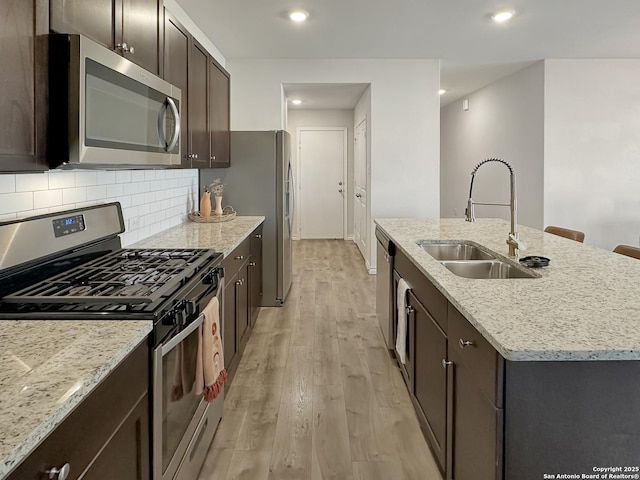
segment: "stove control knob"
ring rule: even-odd
[[[185,308],[186,312],[188,315],[192,315],[196,313],[197,308],[196,303],[194,300],[188,300],[187,302],[186,300]]]

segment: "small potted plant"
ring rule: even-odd
[[[222,197],[224,190],[224,185],[219,177],[213,181],[209,186],[209,190],[214,194],[215,204],[214,215],[222,216],[223,212],[222,205]]]

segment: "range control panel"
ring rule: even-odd
[[[68,235],[82,231],[86,230],[86,225],[84,217],[82,214],[52,220],[54,230],[54,234],[56,238]]]

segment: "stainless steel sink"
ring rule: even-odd
[[[441,260],[491,260],[496,257],[487,251],[469,243],[461,242],[433,243],[427,240],[420,240],[415,242],[424,250],[436,259]]]
[[[501,279],[524,278],[537,278],[537,275],[524,269],[499,260],[476,260],[472,261],[442,261],[441,263],[454,274],[463,277],[473,279]]]

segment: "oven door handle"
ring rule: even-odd
[[[168,353],[174,348],[188,336],[192,333],[203,323],[204,319],[204,314],[200,314],[196,320],[191,323],[183,330],[175,336],[172,337],[167,343],[163,344],[161,349],[163,357]]]

